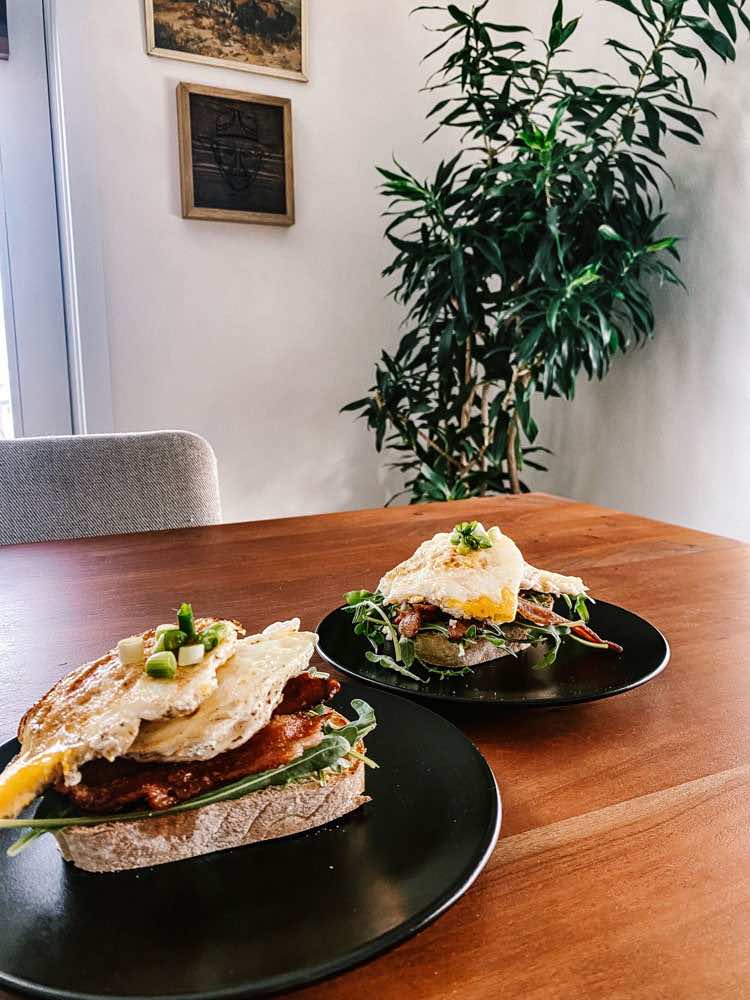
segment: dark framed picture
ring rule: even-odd
[[[182,211],[185,218],[280,225],[292,225],[294,220],[293,164],[291,100],[197,85],[181,83],[177,89],[181,179]]]
[[[9,60],[9,41],[7,15],[7,0],[0,0],[0,59],[5,60]]]
[[[308,80],[308,0],[145,0],[147,50],[149,54],[304,81]]]

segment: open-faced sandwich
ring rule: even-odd
[[[89,871],[113,871],[163,863],[300,832],[343,816],[368,800],[364,793],[364,736],[376,726],[372,708],[357,699],[351,703],[358,717],[351,722],[325,704],[340,689],[337,681],[308,668],[317,636],[299,630],[299,619],[268,626],[262,633],[241,639],[244,630],[235,622],[210,618],[195,619],[190,605],[182,604],[177,621],[120,641],[114,650],[66,675],[22,719],[17,733],[22,749],[0,776],[0,827],[24,830],[8,852],[14,855],[43,833],[53,832],[65,859]],[[19,816],[39,798],[34,815]]]
[[[570,639],[601,651],[623,652],[621,647],[600,637],[588,626],[587,589],[581,579],[534,568],[526,563],[517,545],[496,526],[487,530],[477,521],[458,523],[452,532],[443,532],[422,543],[411,557],[385,574],[374,592],[355,590],[346,595],[347,608],[352,612],[354,632],[367,638],[373,648],[365,656],[372,662],[421,682],[426,678],[414,672],[421,667],[424,674],[443,677],[467,672],[477,665],[544,644],[549,647],[536,666],[551,665],[563,640]],[[556,613],[553,606],[557,596],[565,602],[567,616]]]

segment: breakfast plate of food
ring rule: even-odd
[[[364,961],[415,933],[451,905],[472,883],[493,849],[500,826],[500,799],[491,770],[459,729],[415,702],[340,682],[309,664],[318,638],[293,618],[246,636],[239,622],[194,615],[190,604],[182,604],[174,621],[122,639],[112,649],[64,677],[21,718],[17,738],[0,746],[0,985],[56,998],[191,998],[257,996],[310,983]]]
[[[318,626],[318,650],[322,657],[342,672],[376,686],[419,698],[516,706],[548,706],[594,700],[622,693],[653,679],[668,663],[670,646],[656,627],[628,610],[592,597],[582,579],[528,565],[515,542],[497,526],[486,529],[479,521],[464,522],[421,543],[414,554],[385,573],[374,590],[360,589],[345,593],[345,604],[328,614]]]

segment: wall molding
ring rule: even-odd
[[[44,19],[48,82],[66,327],[74,433],[104,433],[114,430],[113,407],[102,248],[99,221],[95,144],[90,131],[94,126],[93,92],[85,56],[90,49],[83,10],[77,22],[66,17],[66,38],[62,39],[57,14],[58,0],[42,0]]]
[[[19,437],[24,436],[23,400],[19,376],[17,335],[14,309],[12,272],[10,264],[10,249],[6,214],[5,187],[3,181],[3,157],[0,149],[0,295],[2,310],[0,317],[0,338],[5,332],[13,428],[14,436]]]

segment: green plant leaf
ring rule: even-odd
[[[646,250],[651,253],[659,252],[671,248],[676,244],[677,240],[675,237],[668,237],[654,243],[650,244],[646,247]]]
[[[633,14],[639,18],[643,17],[641,13],[630,0],[604,0],[604,2],[613,4]]]
[[[693,68],[708,73],[707,49],[731,60],[737,19],[750,28],[750,21],[732,0],[698,0],[692,16],[681,0],[605,0],[635,19],[631,37],[606,41],[622,70],[618,79],[605,70],[605,60],[582,66],[574,54],[557,56],[579,25],[579,17],[567,18],[563,2],[550,3],[545,30],[532,41],[525,26],[491,22],[485,0],[475,5],[433,6],[440,64],[425,87],[435,97],[429,117],[437,130],[452,129],[456,144],[425,181],[395,162],[379,174],[387,201],[385,233],[394,255],[382,273],[392,282],[391,294],[404,310],[405,331],[395,352],[381,356],[368,397],[346,405],[367,421],[378,449],[391,449],[410,502],[439,501],[525,488],[511,473],[511,463],[523,466],[522,436],[538,433],[532,410],[539,394],[573,399],[578,377],[604,378],[616,354],[628,352],[656,332],[651,290],[659,283],[680,284],[680,276],[666,260],[678,257],[675,237],[659,237],[666,223],[661,188],[668,181],[666,134],[697,146],[704,131],[692,90]]]
[[[707,46],[720,56],[724,60],[735,60],[736,54],[733,44],[725,35],[717,30],[708,19],[683,15],[683,21],[697,35],[704,41]]]
[[[658,109],[648,100],[643,99],[639,102],[643,112],[648,130],[649,146],[655,152],[660,152],[661,125],[661,121]]]
[[[370,397],[365,397],[363,398],[352,402],[341,407],[340,412],[346,412],[360,409],[367,406],[371,403]]]
[[[719,19],[730,38],[734,43],[737,39],[737,33],[736,26],[730,5],[726,0],[709,0],[707,5],[713,7],[717,14]]]
[[[668,105],[664,105],[659,109],[661,113],[676,120],[696,132],[699,136],[703,136],[704,132],[703,128],[699,120],[693,115]]]

